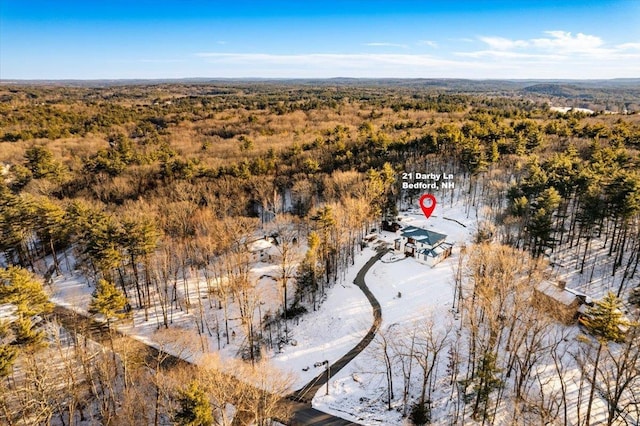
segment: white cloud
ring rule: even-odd
[[[408,46],[404,44],[391,43],[387,42],[371,42],[369,43],[365,43],[366,46],[375,47],[390,47],[407,48]]]
[[[615,46],[617,50],[640,50],[640,42],[635,42],[637,43],[626,43]]]
[[[495,58],[518,59],[527,59],[538,60],[542,59],[549,60],[561,60],[565,58],[564,56],[555,54],[527,53],[529,52],[518,52],[503,50],[479,50],[481,51],[461,52],[454,52],[454,55],[459,57],[480,58],[488,58],[490,57]]]
[[[453,52],[454,57],[471,58],[479,60],[495,60],[506,65],[519,64],[523,66],[529,66],[533,70],[539,71],[542,66],[561,66],[566,68],[565,75],[578,74],[577,67],[583,67],[579,73],[593,73],[587,78],[611,78],[619,76],[630,77],[640,77],[640,43],[627,43],[616,45],[609,45],[599,36],[580,33],[575,34],[565,31],[556,30],[544,32],[545,37],[526,39],[511,39],[494,36],[484,36],[476,38],[486,45],[486,49]],[[607,69],[606,76],[597,74],[597,69]]]
[[[479,37],[478,39],[487,45],[487,49],[454,52],[454,56],[461,58],[469,58],[479,61],[489,61],[504,68],[500,72],[512,72],[515,78],[571,78],[582,79],[627,77],[632,78],[640,77],[640,43],[627,43],[615,46],[611,46],[598,36],[580,33],[574,34],[562,31],[546,31],[545,37],[522,40],[514,40],[497,37]]]
[[[526,40],[517,40],[494,36],[482,36],[477,38],[488,46],[488,51],[513,51],[513,50],[542,53],[569,54],[588,54],[600,55],[612,52],[612,49],[607,49],[603,40],[598,36],[579,33],[574,35],[570,32],[556,30],[543,32],[549,37],[534,38]]]
[[[557,31],[547,31],[544,33],[552,37],[532,39],[530,44],[534,47],[544,50],[549,50],[558,52],[573,53],[601,53],[604,42],[600,37],[592,35],[587,35],[582,33],[578,33],[574,36],[571,32]]]
[[[146,59],[142,58],[144,59],[139,59],[138,62],[143,63],[156,63],[160,64],[165,63],[182,63],[186,61],[183,59]]]
[[[439,46],[437,42],[432,40],[419,40],[417,44],[419,45],[432,47],[433,48],[438,48]]]
[[[476,47],[482,44],[481,48],[473,50],[473,44],[463,43],[459,38],[458,51],[451,52],[440,49],[430,54],[388,53],[313,53],[291,54],[203,52],[195,55],[201,59],[201,75],[212,75],[236,77],[287,77],[314,78],[343,76],[348,77],[449,78],[545,78],[588,79],[599,78],[640,77],[640,43],[607,44],[603,39],[595,35],[562,31],[546,31],[540,38],[512,39],[495,36],[477,37],[474,41]],[[365,45],[373,47],[407,47],[399,44],[383,42],[372,42]],[[438,43],[428,40],[422,40],[416,44],[437,47]]]
[[[344,54],[322,53],[298,54],[231,53],[211,52],[202,52],[195,55],[203,59],[217,71],[228,70],[242,70],[243,74],[239,75],[234,71],[236,77],[247,76],[278,77],[330,77],[335,76],[362,77],[450,77],[473,78],[474,72],[489,66],[480,62],[459,61],[427,55],[405,54],[384,54],[364,53]]]
[[[479,39],[488,45],[492,49],[501,51],[510,50],[526,47],[530,44],[526,41],[522,40],[512,40],[500,37],[479,37]]]
[[[334,64],[339,64],[349,66],[358,66],[362,64],[374,63],[408,65],[418,65],[429,66],[447,64],[456,64],[457,62],[449,60],[441,59],[426,55],[394,54],[369,54],[365,53],[343,54],[320,53],[300,54],[288,54],[240,53],[201,52],[196,54],[197,57],[205,58],[211,62],[238,63],[238,64],[251,63],[276,64],[286,65],[319,64],[327,66]]]

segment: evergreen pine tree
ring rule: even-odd
[[[631,324],[622,311],[622,302],[613,292],[609,292],[604,298],[598,301],[591,307],[587,311],[585,316],[580,321],[597,340],[603,344],[611,341],[619,343],[625,341],[626,331]]]
[[[17,355],[17,350],[9,344],[4,345],[0,345],[0,378],[6,377],[10,373],[12,365]]]
[[[89,306],[89,312],[93,314],[100,314],[104,316],[109,324],[111,319],[118,319],[123,318],[127,315],[123,312],[127,304],[127,299],[116,287],[113,283],[105,280],[100,280]]]
[[[35,328],[32,318],[50,311],[51,305],[41,283],[28,271],[19,267],[10,267],[6,269],[0,269],[0,305],[7,304],[16,308],[12,315],[12,320],[0,323],[0,377],[7,375],[17,355],[20,347],[38,344],[43,339],[43,333]]]
[[[34,178],[59,178],[63,172],[63,168],[61,164],[54,159],[50,150],[42,146],[34,146],[27,149],[25,153],[26,162],[25,166],[30,170]]]
[[[594,364],[591,382],[591,389],[586,413],[587,425],[589,425],[593,400],[594,396],[599,362],[602,349],[611,341],[620,343],[625,340],[626,332],[632,324],[625,316],[621,309],[622,304],[619,298],[613,293],[609,292],[604,298],[596,302],[593,307],[589,308],[581,322],[593,336],[597,339],[598,347]]]
[[[474,392],[476,396],[473,412],[473,418],[478,419],[481,413],[483,419],[486,419],[489,399],[490,394],[495,390],[500,388],[503,384],[497,375],[500,371],[496,364],[497,358],[496,354],[491,352],[486,352],[482,357],[475,377]]]
[[[553,226],[553,214],[560,204],[561,198],[558,192],[555,188],[551,187],[544,190],[535,200],[532,206],[535,210],[532,215],[529,225],[529,232],[533,241],[532,248],[533,253],[536,257],[542,254],[545,248],[553,246],[552,236]]]
[[[211,405],[208,399],[205,391],[197,381],[193,381],[184,389],[180,390],[178,398],[179,408],[173,417],[176,424],[183,426],[208,426],[213,424],[213,417]]]
[[[93,314],[100,314],[104,316],[107,322],[107,327],[109,332],[109,336],[115,373],[117,376],[117,361],[112,332],[110,325],[112,319],[120,319],[126,316],[125,308],[127,305],[127,299],[116,287],[113,283],[101,279],[98,283],[97,288],[92,297],[89,307],[89,312]]]
[[[11,367],[17,355],[17,350],[9,343],[5,343],[8,337],[9,326],[9,322],[0,322],[0,378],[7,376],[11,370]]]
[[[41,342],[44,337],[44,333],[41,331],[36,329],[34,324],[29,317],[19,317],[12,325],[12,327],[15,338],[11,344],[23,346],[31,346],[36,345]]]
[[[409,417],[412,423],[417,426],[420,426],[428,424],[431,422],[431,415],[429,406],[429,402],[422,402],[418,401],[412,405],[411,410]]]
[[[49,312],[52,306],[48,299],[48,297],[44,291],[41,284],[31,272],[19,267],[12,266],[6,269],[0,269],[0,304],[7,303],[14,305],[16,308],[16,317],[30,317]]]

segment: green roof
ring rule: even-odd
[[[404,237],[411,238],[423,244],[434,246],[442,242],[446,239],[447,235],[439,233],[425,229],[413,226],[407,226],[401,230],[401,235]]]

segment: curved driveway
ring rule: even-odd
[[[314,396],[322,386],[326,384],[328,380],[336,374],[350,362],[370,344],[380,326],[382,318],[380,304],[366,284],[364,278],[369,270],[383,255],[387,253],[390,249],[381,249],[378,253],[369,260],[360,270],[354,280],[354,284],[360,288],[365,295],[373,309],[373,323],[368,332],[358,344],[343,356],[331,365],[327,371],[321,373],[300,389],[294,392],[289,398],[295,401],[310,404]]]
[[[364,277],[374,263],[380,259],[390,249],[382,249],[365,264],[358,273],[354,282],[364,293],[373,309],[373,324],[362,340],[346,354],[331,365],[329,377],[323,372],[302,388],[296,391],[283,402],[288,405],[293,415],[287,424],[292,425],[341,426],[358,424],[314,409],[310,406],[311,400],[315,394],[326,382],[351,361],[373,340],[382,320],[380,304],[365,284]],[[109,334],[106,324],[99,322],[85,314],[80,314],[62,306],[55,306],[53,314],[64,327],[71,331],[101,342],[106,341]],[[176,365],[191,365],[189,361],[171,355],[123,334],[114,329],[115,334],[122,338],[126,338],[130,344],[135,345],[150,360],[163,359],[161,366],[165,368],[170,368]]]

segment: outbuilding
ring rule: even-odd
[[[539,308],[547,312],[556,319],[566,324],[571,324],[577,320],[579,313],[583,306],[592,303],[589,297],[584,294],[566,287],[566,281],[556,281],[544,280],[535,286],[534,293],[535,294],[534,301]]]

